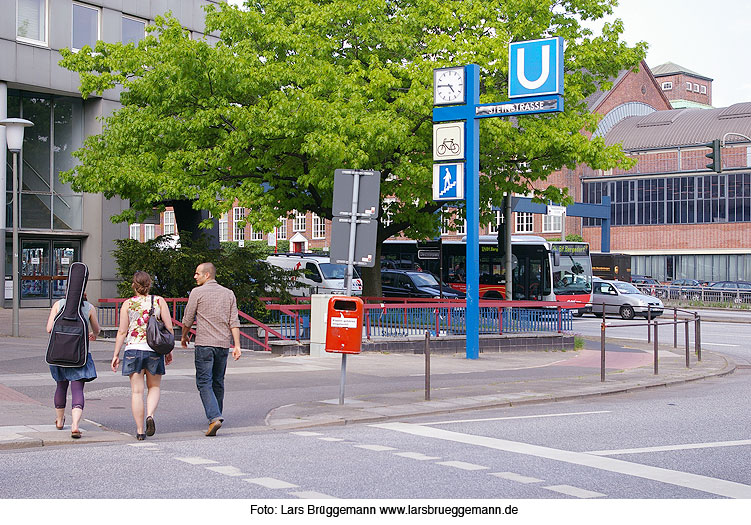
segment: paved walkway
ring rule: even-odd
[[[423,389],[417,389],[346,398],[343,406],[338,399],[315,400],[301,399],[295,403],[274,409],[267,415],[265,428],[270,430],[365,422],[383,421],[391,418],[455,412],[464,410],[556,401],[677,384],[732,373],[736,365],[722,355],[704,351],[700,363],[691,352],[690,369],[685,367],[685,355],[666,346],[661,347],[659,353],[659,375],[653,374],[653,347],[644,343],[607,342],[606,381],[601,383],[599,341],[590,340],[584,350],[568,352],[511,352],[484,354],[477,360],[468,360],[462,355],[432,357],[431,368],[434,388],[428,402]],[[0,449],[109,442],[133,442],[134,436],[106,429],[88,421],[82,421],[83,440],[70,440],[69,419],[63,432],[54,428],[55,412],[51,404],[43,404],[13,389],[13,385],[24,381],[23,374],[3,374],[2,361],[44,355],[45,333],[40,326],[46,319],[46,311],[23,310],[21,338],[9,338],[10,310],[0,310],[0,414],[3,422],[13,421],[13,426],[0,426]],[[424,355],[366,353],[348,358],[347,372],[380,375],[384,377],[419,377],[424,375]],[[249,352],[239,363],[255,374],[273,374],[290,365],[309,366],[309,370],[339,369],[340,356],[311,357],[307,356],[269,358],[268,354]],[[92,343],[103,352],[111,352],[112,341]],[[478,380],[476,373],[493,371],[492,379]],[[231,433],[261,430],[257,428],[233,429]],[[451,381],[440,381],[445,377],[451,377]]]

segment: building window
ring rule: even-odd
[[[174,235],[176,232],[174,211],[164,211],[164,235]]]
[[[449,235],[451,232],[450,228],[450,224],[448,216],[444,214],[442,214],[441,219],[441,235]]]
[[[280,225],[276,229],[276,236],[277,240],[287,240],[287,222],[286,218],[280,218]]]
[[[698,93],[699,91],[699,85],[695,83],[693,85],[693,91]]]
[[[325,220],[314,213],[312,216],[312,239],[324,239],[326,236],[325,224]]]
[[[392,198],[387,198],[383,200],[382,210],[382,214],[380,219],[383,226],[389,226],[392,224],[393,220],[392,204],[396,200]]]
[[[136,240],[140,242],[141,238],[140,237],[140,224],[136,223],[135,224],[131,224],[129,228],[129,235],[130,239]]]
[[[95,7],[83,4],[73,3],[72,8],[72,48],[78,50],[88,45],[93,49],[99,37],[100,17],[100,10]]]
[[[668,81],[669,82],[663,82],[662,85],[662,90],[672,90],[673,86],[672,82]]]
[[[240,241],[245,239],[245,230],[244,226],[245,214],[245,209],[241,207],[234,207],[233,210],[233,241]],[[242,226],[239,225],[242,223]]]
[[[47,0],[17,0],[16,7],[17,16],[16,25],[17,25],[16,34],[17,40],[47,46]]]
[[[24,134],[23,153],[23,163],[19,158],[20,200],[20,227],[30,229],[78,231],[82,230],[82,195],[73,191],[69,185],[60,182],[59,173],[75,167],[76,159],[69,153],[81,147],[83,140],[83,100],[52,95],[18,91],[9,89],[7,99],[8,117],[24,118],[35,124]],[[6,203],[12,202],[12,195],[8,194]],[[8,228],[12,225],[12,217],[7,219]],[[13,181],[10,172],[6,180]]]
[[[146,22],[142,20],[126,16],[122,16],[122,29],[121,40],[123,44],[131,43],[136,44],[144,38]]]
[[[466,221],[461,221],[461,222],[456,228],[456,234],[459,235],[465,235],[466,233]]]
[[[503,211],[499,209],[494,211],[495,221],[488,226],[488,233],[492,235],[498,233],[499,229],[503,223]]]
[[[144,227],[144,240],[146,241],[153,240],[155,237],[155,225],[153,224],[145,224]]]
[[[707,87],[704,85],[703,84],[700,88],[700,93],[703,94],[707,94]]]
[[[262,241],[263,239],[263,232],[262,230],[258,230],[255,228],[251,227],[250,238],[251,241]]]
[[[293,231],[297,232],[300,231],[304,232],[306,229],[306,213],[297,213],[296,211],[293,226]]]
[[[542,232],[546,233],[553,232],[560,232],[562,228],[562,215],[549,215],[547,214],[543,216]]]
[[[219,224],[219,242],[228,242],[228,214],[223,212],[220,216],[218,224]]]
[[[687,82],[686,85],[686,90],[690,92],[692,91],[692,84],[691,82]]]
[[[534,231],[533,225],[533,221],[534,213],[516,212],[515,221],[515,231],[518,233],[526,233]]]

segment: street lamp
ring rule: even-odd
[[[18,155],[22,149],[25,127],[33,126],[33,122],[23,119],[9,118],[0,120],[0,125],[6,126],[7,145],[13,156],[13,167],[12,219],[13,223],[12,238],[12,249],[13,253],[12,266],[12,277],[13,287],[12,306],[13,310],[12,319],[12,336],[19,337],[19,309],[20,303],[19,268],[19,246],[18,229],[19,225],[18,186]],[[0,191],[5,191],[5,188],[0,188]],[[6,210],[0,210],[2,214]],[[3,238],[1,242],[6,242]]]

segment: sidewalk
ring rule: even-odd
[[[736,364],[720,354],[702,351],[702,362],[697,362],[692,347],[690,369],[685,367],[685,354],[673,350],[672,345],[661,347],[659,353],[659,375],[653,375],[653,346],[638,342],[608,341],[606,359],[606,382],[600,382],[599,340],[587,340],[585,349],[579,351],[483,353],[478,360],[466,360],[463,355],[434,356],[431,361],[432,388],[430,401],[425,401],[425,391],[421,389],[347,397],[343,406],[338,399],[317,400],[301,399],[295,403],[273,409],[266,417],[266,430],[298,429],[316,426],[373,422],[405,417],[449,413],[464,410],[556,401],[677,384],[732,373]],[[110,430],[84,420],[81,425],[85,439],[71,440],[69,419],[63,432],[54,428],[55,409],[50,404],[43,404],[14,390],[11,386],[23,380],[23,374],[0,373],[0,412],[3,422],[13,422],[13,426],[0,426],[0,450],[68,444],[134,442],[133,436]],[[46,312],[22,310],[22,338],[7,337],[10,326],[10,310],[0,310],[0,369],[4,362],[29,358],[42,359],[46,341],[41,318],[46,322]],[[409,378],[419,384],[424,373],[424,355],[366,353],[347,358],[348,381],[357,373],[393,378]],[[273,358],[264,353],[247,352],[239,363],[253,371],[260,380],[266,374],[270,376],[292,365],[318,369],[339,370],[340,356]],[[111,352],[111,342],[92,343],[97,353]],[[231,429],[232,434],[262,430],[255,427]]]

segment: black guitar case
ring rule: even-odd
[[[86,364],[87,356],[89,352],[88,325],[88,320],[82,312],[83,297],[89,274],[87,266],[80,262],[75,262],[70,266],[64,307],[57,315],[51,332],[46,355],[46,362],[51,365],[55,365],[63,367],[80,367]]]

